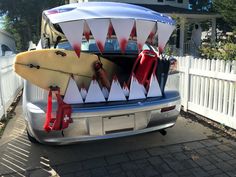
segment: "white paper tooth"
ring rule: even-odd
[[[85,103],[103,102],[105,102],[105,99],[98,83],[96,80],[92,80],[89,87],[87,95],[85,101]]]
[[[140,86],[142,89],[145,95],[147,94],[146,87],[145,89],[144,85],[140,84]]]
[[[140,84],[135,76],[133,75],[131,79],[130,90],[129,96],[129,100],[138,99],[142,99],[146,98],[146,97],[143,90],[140,85]]]
[[[149,35],[149,38],[152,45],[154,42],[154,36],[156,35],[157,31],[157,23],[156,23],[151,32]]]
[[[119,82],[117,78],[114,78],[112,82],[112,83],[108,99],[108,101],[121,101],[126,100],[125,96]]]
[[[90,20],[86,20],[86,21],[88,24],[93,36],[96,41],[96,43],[101,53],[102,52],[103,52],[105,44],[106,38],[107,38],[108,30],[110,24],[110,20],[108,19],[88,19]]]
[[[175,26],[159,22],[157,22],[158,26],[158,32],[157,30],[158,36],[158,45],[160,52],[163,52],[164,49],[166,44],[170,37],[172,33],[175,28]]]
[[[161,90],[156,76],[155,74],[152,74],[150,82],[150,84],[148,92],[147,97],[151,97],[162,96]]]
[[[119,45],[122,52],[124,53],[126,48],[127,44],[129,38],[134,25],[134,20],[132,19],[111,19],[112,24],[118,40],[119,41]]]
[[[106,87],[102,87],[102,91],[105,98],[106,100],[108,98],[109,94],[109,92],[107,88]]]
[[[86,98],[87,94],[87,90],[83,87],[82,86],[80,92],[83,99],[84,101]]]
[[[63,101],[68,104],[74,104],[83,103],[83,100],[80,92],[75,81],[73,80],[75,79],[70,78],[66,92],[64,96],[64,97]]]
[[[154,27],[156,24],[156,22],[141,20],[136,20],[136,24],[137,38],[138,49],[141,51],[143,46],[145,43],[149,35],[152,31]]]
[[[123,88],[123,92],[126,97],[130,96],[129,95],[129,89],[126,83],[124,81]]]
[[[83,33],[84,24],[84,20],[78,20],[80,21],[76,21],[64,22],[59,24],[61,28],[64,33],[70,44],[74,49],[77,55],[80,56],[81,44]]]

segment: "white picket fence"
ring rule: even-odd
[[[15,73],[12,68],[14,59],[14,55],[10,55],[12,56],[2,57],[0,57],[0,120],[6,112],[6,111],[9,107],[13,101],[16,96],[23,87],[23,80],[17,75]]]
[[[196,58],[188,56],[184,57],[176,57],[178,61],[178,69],[180,73],[180,78],[179,89],[182,100],[182,105],[185,111],[189,110],[232,128],[236,130],[236,61],[213,60]]]

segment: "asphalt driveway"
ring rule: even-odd
[[[37,144],[32,144],[28,141],[21,109],[21,103],[16,107],[16,115],[9,123],[0,142],[0,176],[64,176],[99,176],[103,177],[110,176],[146,177],[157,176],[169,177],[176,176],[223,176],[236,176],[236,142],[225,138],[215,132],[209,128],[205,127],[198,123],[184,118],[180,116],[176,124],[173,128],[167,130],[167,136],[162,136],[159,132],[155,132],[134,136],[108,140],[88,142],[65,146],[49,146]]]

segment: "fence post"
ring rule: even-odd
[[[185,57],[186,61],[185,65],[184,78],[184,87],[183,85],[184,91],[184,95],[182,99],[183,99],[183,103],[184,111],[187,111],[188,109],[189,92],[189,88],[190,84],[189,82],[190,78],[189,80],[190,76],[189,74],[190,66],[190,62],[192,57],[188,56]]]
[[[2,105],[3,111],[3,115],[1,115],[0,116],[0,121],[2,117],[3,116],[5,116],[6,110],[5,112],[5,107],[3,94],[2,79],[2,66],[1,68],[2,64],[1,63],[0,68],[0,108]]]

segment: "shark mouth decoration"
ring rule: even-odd
[[[155,74],[152,74],[148,90],[141,84],[135,76],[134,73],[132,77],[131,76],[130,89],[124,82],[123,89],[121,86],[116,76],[113,78],[110,90],[104,87],[101,88],[98,83],[96,79],[92,80],[88,89],[88,92],[83,86],[79,89],[74,79],[70,78],[66,92],[64,96],[64,100],[63,101],[68,104],[94,103],[103,102],[119,101],[123,101],[141,99],[145,99],[151,97],[160,97],[163,95],[162,94],[157,78]]]
[[[175,21],[170,17],[165,15],[140,6],[122,3],[106,2],[89,2],[85,3],[75,3],[62,6],[51,9],[44,12],[44,17],[48,18],[52,24],[59,24],[62,31],[79,57],[80,54],[81,40],[83,36],[87,40],[94,38],[96,42],[97,46],[101,53],[104,51],[105,43],[106,39],[110,39],[113,33],[117,38],[122,52],[124,53],[129,39],[136,39],[137,43],[138,49],[141,50],[146,41],[153,44],[154,36],[158,36],[158,47],[160,52],[163,52],[165,46],[175,27]]]
[[[137,45],[140,52],[143,46],[146,42],[153,43],[154,37],[156,34],[158,37],[158,47],[160,52],[162,52],[168,40],[172,33],[175,28],[175,26],[169,24],[158,22],[144,20],[130,19],[89,19],[87,20],[82,20],[65,22],[59,23],[60,26],[64,34],[75,51],[79,58],[80,55],[80,49],[83,35],[86,40],[93,37],[100,52],[103,53],[105,45],[106,40],[111,37],[114,29],[114,31],[118,40],[120,48],[122,53],[125,53],[126,47],[129,39],[137,39]]]
[[[175,28],[175,21],[170,17],[165,15],[140,6],[122,3],[106,2],[87,2],[85,3],[78,3],[70,4],[44,11],[44,17],[53,24],[61,28],[60,32],[70,43],[79,58],[80,56],[82,39],[91,40],[89,39],[94,39],[99,50],[102,54],[104,52],[105,46],[107,40],[116,37],[119,44],[119,47],[122,53],[126,52],[128,41],[132,40],[137,42],[137,47],[140,53],[145,43],[153,44],[155,38],[158,42],[159,53],[162,53],[167,42]],[[150,74],[148,80],[143,77],[143,68],[147,69],[151,63],[148,61],[146,65],[142,65],[130,78],[128,84],[124,83],[123,88],[116,77],[114,77],[109,87],[100,87],[99,82],[95,79],[92,80],[88,89],[83,86],[78,87],[72,77],[70,79],[66,93],[64,96],[64,101],[69,104],[80,103],[88,103],[112,101],[122,101],[140,99],[144,99],[148,97],[155,97],[162,96],[163,90],[162,84],[160,82],[161,90],[155,74]],[[156,68],[158,64],[154,63],[154,68]]]

